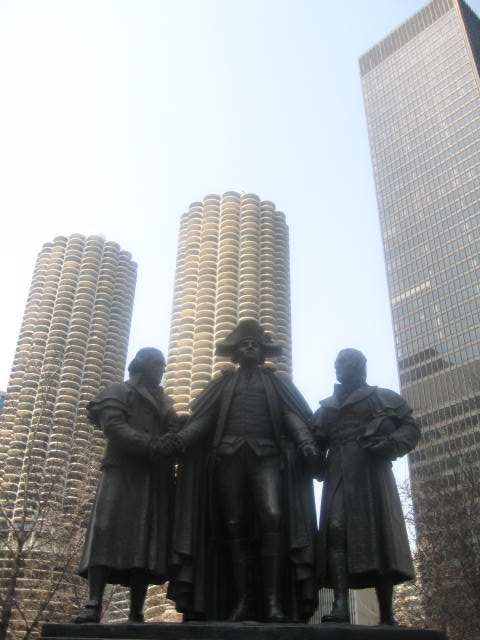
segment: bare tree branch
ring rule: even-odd
[[[51,412],[47,403],[58,367],[53,367],[49,372],[43,371],[38,380],[38,387],[42,393],[40,407],[20,431],[24,447],[22,464],[9,469],[9,474],[4,474],[0,483],[0,558],[2,562],[0,577],[0,639],[28,640],[37,634],[41,623],[54,618],[57,611],[64,620],[86,597],[83,581],[75,575],[77,560],[83,542],[90,497],[86,489],[83,493],[84,498],[72,499],[66,489],[68,470],[65,466],[48,461],[45,434],[54,427]],[[89,469],[82,481],[87,488],[92,476],[99,474],[85,453],[84,467]],[[18,474],[18,484],[14,485],[11,477]]]
[[[414,558],[418,571],[417,583],[397,590],[396,609],[400,622],[415,626],[428,626],[440,628],[446,631],[450,640],[477,640],[480,636],[480,465],[474,451],[470,454],[450,450],[448,454],[448,473],[439,474],[433,465],[431,474],[414,480],[413,492],[406,486],[401,487],[403,494],[410,506],[405,515],[411,531],[414,518],[413,504],[415,508]]]

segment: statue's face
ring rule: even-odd
[[[335,364],[336,376],[338,381],[342,384],[350,385],[356,383],[365,381],[364,369],[365,369],[363,361],[359,359],[359,357],[352,353],[341,353],[337,357]]]
[[[256,364],[260,364],[263,360],[263,351],[261,346],[258,341],[253,338],[246,338],[239,343],[236,349],[236,361],[242,366],[251,366]]]
[[[145,382],[156,385],[159,385],[161,381],[164,374],[165,368],[165,363],[163,359],[159,357],[154,357],[146,363],[142,373],[142,378]]]

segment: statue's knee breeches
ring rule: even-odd
[[[257,457],[256,464],[256,469],[252,479],[252,483],[253,495],[260,528],[263,533],[280,533],[282,530],[282,525],[284,517],[282,509],[283,502],[282,497],[283,492],[282,487],[282,481],[280,469],[280,458],[277,456]]]

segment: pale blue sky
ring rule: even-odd
[[[2,0],[0,7],[0,173],[2,316],[0,348],[0,388],[6,388],[35,259],[43,243],[58,235],[101,233],[131,252],[139,268],[129,356],[141,346],[152,345],[167,349],[179,217],[193,200],[232,189],[255,192],[285,212],[290,229],[294,380],[314,409],[319,399],[330,394],[334,382],[333,361],[338,349],[352,345],[366,352],[370,383],[399,388],[375,196],[357,58],[424,4],[421,0],[155,0]],[[480,0],[471,0],[472,9],[480,13]]]

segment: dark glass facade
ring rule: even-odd
[[[413,407],[422,424],[422,442],[409,458],[413,479],[441,471],[447,478],[458,452],[470,451],[480,459],[480,70],[480,20],[462,0],[433,0],[360,58],[360,68],[385,256],[402,394]]]

